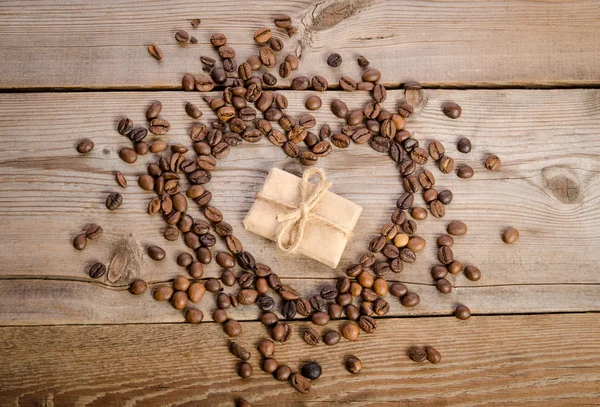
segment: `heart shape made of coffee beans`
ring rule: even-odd
[[[179,266],[186,267],[193,280],[178,276],[171,285],[156,288],[152,296],[159,301],[170,301],[173,307],[183,312],[188,323],[200,323],[204,317],[203,313],[189,304],[199,302],[207,291],[214,294],[217,307],[212,319],[221,325],[228,336],[234,338],[242,334],[242,324],[229,317],[226,310],[233,306],[256,304],[263,312],[259,320],[269,329],[272,341],[286,343],[293,328],[273,312],[277,301],[268,293],[273,290],[282,298],[281,315],[288,321],[299,315],[308,318],[317,326],[324,326],[332,319],[348,318],[339,332],[329,332],[323,338],[312,328],[305,330],[303,337],[308,344],[315,345],[322,341],[330,345],[337,344],[342,337],[350,341],[357,340],[361,331],[372,334],[377,328],[376,317],[387,315],[391,306],[384,298],[388,293],[397,298],[404,307],[416,307],[421,298],[402,283],[387,284],[386,274],[401,273],[405,263],[413,263],[426,244],[424,239],[416,235],[417,222],[428,217],[428,209],[413,205],[415,195],[421,191],[433,217],[441,218],[452,199],[452,192],[435,190],[436,177],[428,170],[418,168],[436,160],[442,173],[447,174],[454,169],[454,160],[446,155],[443,145],[437,141],[431,142],[426,150],[405,128],[407,119],[422,107],[427,97],[417,82],[406,82],[404,100],[399,101],[396,114],[380,107],[387,97],[387,90],[380,82],[380,73],[375,69],[364,69],[360,83],[343,76],[338,84],[346,91],[369,90],[371,97],[361,109],[350,110],[342,100],[334,100],[331,104],[332,113],[346,123],[336,131],[325,123],[315,132],[316,119],[308,113],[296,118],[285,113],[288,101],[284,94],[263,88],[266,81],[252,75],[252,66],[246,61],[238,79],[224,89],[221,97],[202,98],[219,118],[208,125],[196,122],[188,132],[196,158],[188,158],[189,147],[179,144],[170,145],[171,154],[148,166],[148,173],[138,178],[139,187],[157,194],[148,205],[148,214],[161,213],[167,225],[164,236],[167,240],[178,240],[182,234],[185,245],[194,250],[197,258],[185,252],[176,259]],[[397,165],[405,192],[398,198],[389,222],[381,227],[380,234],[369,242],[368,247],[356,263],[348,266],[336,285],[323,285],[317,295],[306,297],[292,286],[283,284],[277,274],[247,251],[219,209],[212,205],[212,194],[206,187],[219,160],[226,158],[231,149],[245,143],[258,143],[264,138],[281,149],[287,156],[298,160],[302,166],[310,167],[331,153],[334,148],[344,149],[353,144],[368,144],[376,151],[389,156]],[[127,163],[136,162],[137,154],[160,153],[168,149],[168,144],[160,139],[148,146],[143,140],[149,132],[143,127],[134,127],[131,120],[124,118],[119,122],[118,132],[134,142],[133,148],[125,147],[118,154]],[[462,264],[453,258],[451,236],[445,235],[437,239],[439,264],[431,270],[439,292],[448,293],[453,288],[446,275],[462,271]],[[184,90],[212,91],[215,83],[223,84],[228,76],[214,68],[210,76],[185,75],[182,81]],[[258,350],[266,359],[263,368],[280,380],[287,380],[293,372],[277,365],[272,356],[273,342],[264,339]],[[168,134],[170,123],[159,117],[162,105],[154,101],[146,111],[150,132],[156,135]],[[202,282],[204,267],[213,260],[212,250],[219,237],[229,250],[216,253],[215,262],[224,270],[219,279],[210,278]],[[292,82],[292,90],[305,90],[311,87],[323,92],[329,86],[325,78],[297,76]],[[246,362],[250,354],[238,344],[232,341],[230,351],[243,361],[237,370],[241,377],[250,377],[253,368]],[[201,208],[206,220],[195,219],[187,212],[189,198]],[[292,386],[304,393],[310,387],[298,373],[292,376]],[[143,294],[148,286],[143,280],[135,280],[130,287],[131,294]],[[308,110],[317,110],[322,104],[319,96],[311,95],[304,104]],[[166,254],[160,247],[151,246],[147,252],[153,260],[162,260]],[[116,210],[122,201],[119,194],[111,194],[107,200],[107,209]],[[203,115],[197,106],[188,103],[185,110],[190,117],[197,119]],[[448,228],[448,233],[458,235],[466,233],[465,224],[458,223]],[[413,361],[423,355],[435,354],[422,348],[408,352]],[[237,284],[240,288],[236,295],[224,293],[223,285],[231,287]],[[184,174],[191,185],[183,194],[180,174]],[[465,306],[457,316],[467,319],[470,314]],[[460,114],[455,107],[447,116],[457,118]],[[232,270],[237,266],[244,270],[236,276]],[[298,146],[302,143],[308,148],[303,151]],[[462,176],[469,177],[468,171],[464,169]],[[276,122],[282,130],[273,127]]]

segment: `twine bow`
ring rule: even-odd
[[[347,237],[351,235],[351,231],[320,215],[314,213],[314,210],[331,186],[330,182],[326,180],[324,171],[318,168],[307,169],[303,174],[300,189],[301,200],[297,205],[289,204],[278,199],[267,196],[260,192],[256,194],[256,199],[260,199],[275,205],[290,209],[287,213],[277,215],[276,220],[281,223],[276,238],[277,247],[282,251],[288,253],[295,252],[303,239],[307,223],[312,220],[316,220],[324,224],[341,232]],[[315,185],[313,190],[309,191],[310,184],[309,180],[313,175],[317,175],[320,179],[319,183]],[[289,233],[289,239],[285,243],[285,238]]]

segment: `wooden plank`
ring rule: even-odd
[[[431,284],[428,269],[436,260],[434,240],[450,220],[461,219],[469,224],[470,232],[455,243],[454,252],[466,264],[477,264],[484,274],[477,284],[458,276],[457,285],[480,286],[531,284],[599,284],[600,274],[592,272],[600,261],[597,234],[600,223],[598,211],[600,136],[599,90],[525,91],[465,91],[427,90],[428,103],[420,114],[410,119],[407,127],[423,143],[439,138],[457,162],[471,165],[477,174],[470,180],[459,179],[453,174],[443,175],[429,163],[439,189],[450,188],[456,196],[442,221],[431,217],[420,223],[418,231],[430,244],[398,278],[412,283]],[[174,262],[176,254],[186,249],[182,242],[167,242],[162,238],[163,220],[145,215],[145,208],[152,195],[137,188],[135,177],[143,172],[151,157],[143,157],[133,166],[118,160],[118,149],[130,142],[114,130],[118,119],[124,115],[143,125],[146,105],[157,97],[163,101],[163,116],[171,122],[173,130],[164,139],[189,145],[187,132],[192,122],[183,112],[184,103],[197,95],[178,92],[141,93],[30,94],[6,95],[0,100],[0,160],[3,170],[3,181],[0,185],[0,273],[3,277],[30,276],[57,276],[61,278],[86,278],[85,267],[92,261],[109,262],[116,247],[126,238],[139,250],[143,272],[139,275],[149,281],[165,281],[183,272]],[[223,160],[208,186],[214,193],[214,200],[250,252],[284,277],[333,278],[358,259],[383,223],[387,222],[402,189],[395,165],[365,145],[353,145],[346,151],[337,150],[317,164],[328,172],[335,192],[365,207],[354,236],[350,242],[337,272],[301,256],[280,256],[272,243],[245,232],[241,223],[269,169],[274,166],[295,172],[302,171],[298,163],[284,156],[281,150],[263,140],[256,145],[244,144]],[[364,93],[344,94],[329,91],[323,97],[325,107],[314,113],[319,127],[326,122],[336,127],[341,123],[327,109],[332,98],[343,97],[352,108],[361,107],[367,97]],[[90,221],[102,224],[106,233],[82,252],[75,252],[70,241]],[[450,120],[440,113],[440,104],[451,99],[463,105],[463,116],[458,120]],[[166,247],[169,257],[162,263],[155,263],[142,254],[149,243]],[[121,209],[109,213],[103,203],[109,191],[122,191],[126,200]],[[500,239],[501,231],[511,224],[522,232],[517,245],[505,246]],[[289,113],[296,117],[305,112],[300,106],[308,93],[286,92],[290,102]],[[82,137],[91,137],[97,145],[89,156],[79,156],[73,148]],[[498,153],[504,164],[499,172],[489,172],[482,167],[487,153]],[[454,143],[465,135],[473,141],[473,151],[468,155],[459,154]],[[131,185],[124,191],[119,188],[112,177],[115,170],[124,171]],[[402,92],[390,91],[384,106],[392,111]],[[218,266],[207,266],[207,276],[218,276]],[[203,106],[205,120],[214,116]]]
[[[333,84],[344,74],[359,77],[360,71],[354,59],[363,54],[383,73],[382,81],[392,86],[415,78],[430,86],[575,86],[600,84],[600,51],[597,46],[600,6],[596,1],[546,1],[472,0],[457,2],[448,0],[435,2],[411,0],[301,0],[289,2],[251,0],[233,3],[227,0],[216,0],[208,7],[191,0],[180,0],[168,3],[156,0],[139,3],[121,0],[100,3],[87,0],[65,0],[58,2],[3,1],[0,5],[0,53],[4,56],[1,68],[0,88],[85,88],[100,89],[179,88],[184,72],[201,72],[200,55],[217,56],[209,42],[210,34],[224,32],[237,51],[239,63],[259,51],[252,34],[262,26],[274,27],[272,20],[277,13],[289,13],[298,28],[296,36],[290,39],[281,29],[274,32],[286,42],[280,60],[289,52],[302,57],[301,73],[309,75],[321,73]],[[198,44],[179,45],[173,37],[178,29],[185,29],[200,40]],[[325,63],[328,55],[335,51],[341,53],[345,62],[340,69],[329,68]],[[146,47],[152,42],[161,46],[165,56],[161,62],[156,61],[149,56]],[[202,25],[194,30],[189,23],[192,18],[202,18]],[[289,79],[279,81],[284,86],[290,84]]]
[[[57,325],[184,322],[184,313],[175,309],[168,303],[155,301],[152,297],[152,289],[165,283],[153,283],[143,296],[130,295],[124,287],[109,289],[102,285],[84,281],[20,279],[15,280],[0,280],[0,325]],[[433,285],[415,284],[401,280],[413,292],[417,293],[421,299],[420,304],[413,308],[402,307],[398,299],[388,294],[383,298],[390,303],[390,310],[386,317],[422,316],[452,316],[457,305],[463,304],[468,306],[473,314],[484,315],[495,314],[600,311],[600,295],[597,285],[583,285],[563,284],[541,285],[473,286],[458,285],[448,294],[440,294]],[[283,283],[290,284],[308,298],[319,293],[325,284],[336,284],[334,280],[284,279]],[[242,321],[257,321],[261,312],[256,305],[241,306],[227,310],[229,317]],[[190,307],[199,308],[204,314],[206,320],[212,320],[212,314],[216,308],[215,295],[209,293],[197,304],[189,303]],[[268,293],[277,301],[274,310],[281,318],[281,298],[272,290]],[[224,289],[228,293],[237,293],[239,287]],[[360,302],[355,299],[354,304],[360,307]],[[305,319],[297,314],[296,319]]]
[[[236,398],[243,397],[259,406],[388,405],[419,405],[428,406],[451,405],[470,406],[515,404],[522,405],[594,405],[600,397],[600,316],[596,314],[476,317],[464,322],[451,318],[383,319],[374,334],[361,336],[357,342],[342,341],[333,348],[323,345],[308,347],[299,336],[305,324],[293,323],[294,333],[288,343],[276,347],[275,358],[297,372],[303,361],[316,360],[322,365],[323,375],[312,383],[311,393],[304,395],[297,393],[289,384],[278,382],[260,370],[259,356],[253,345],[266,334],[265,329],[257,323],[243,323],[245,334],[237,341],[251,351],[254,374],[250,379],[240,379],[235,372],[236,360],[226,349],[227,340],[216,324],[186,325],[150,325],[0,328],[0,378],[0,403],[4,406],[55,405],[121,406],[126,405],[162,406],[166,405],[189,406],[195,405],[232,406]],[[441,364],[414,363],[405,355],[409,346],[434,346],[442,355]],[[347,355],[357,355],[365,367],[359,375],[352,376],[343,367]]]

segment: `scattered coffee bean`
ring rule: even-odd
[[[154,44],[150,44],[148,47],[148,51],[155,59],[160,60],[163,58],[163,54],[161,49],[160,49],[158,45]]]
[[[114,210],[118,209],[121,205],[123,201],[123,198],[121,194],[112,192],[108,195],[105,202],[106,207],[110,210]]]
[[[91,264],[89,271],[89,276],[94,279],[100,278],[101,277],[105,274],[107,269],[105,265],[102,263],[97,263]]]
[[[340,54],[336,53],[331,53],[327,59],[327,64],[332,67],[338,67],[340,66],[342,62],[342,58]]]
[[[501,161],[499,157],[495,155],[489,155],[486,160],[485,162],[485,166],[488,170],[492,171],[496,171],[500,168],[501,164]]]
[[[455,119],[459,118],[461,115],[462,111],[461,107],[457,104],[453,102],[448,102],[443,105],[443,112],[446,116],[450,118]]]
[[[238,375],[242,378],[246,379],[251,377],[253,372],[253,369],[251,364],[246,362],[241,362],[238,367]]]
[[[272,329],[271,334],[272,339],[279,342],[283,343],[287,341],[290,337],[292,332],[290,325],[286,323],[282,322],[278,322]]]
[[[468,266],[464,268],[464,273],[467,278],[472,281],[478,281],[481,277],[481,272],[477,267],[473,266]]]
[[[310,362],[301,367],[301,372],[302,376],[306,377],[308,379],[313,380],[317,379],[321,376],[322,372],[321,366],[318,363],[314,362]]]
[[[345,364],[348,371],[353,374],[357,374],[361,372],[363,367],[360,359],[354,356],[351,356],[346,359],[346,363]]]
[[[433,141],[428,145],[429,154],[433,160],[437,160],[441,159],[444,155],[445,153],[445,149],[443,145],[438,141]]]
[[[467,138],[462,138],[458,141],[457,146],[457,148],[459,152],[466,154],[470,152],[472,148],[471,143],[471,141]]]
[[[242,334],[242,327],[240,323],[239,322],[235,320],[230,319],[223,323],[223,328],[226,334],[230,337],[236,337]]]
[[[503,232],[502,237],[503,242],[507,244],[511,244],[517,241],[519,237],[519,231],[513,227],[509,227]]]
[[[453,193],[449,190],[444,190],[438,193],[438,199],[442,204],[447,205],[451,203],[453,198]]]
[[[451,172],[454,168],[454,159],[446,155],[445,155],[440,159],[439,164],[439,168],[441,172],[447,174]]]
[[[446,229],[448,233],[449,234],[453,236],[461,236],[466,234],[467,232],[467,226],[464,222],[458,221],[454,221],[448,224]]]
[[[474,174],[474,170],[469,166],[462,166],[457,170],[457,174],[459,178],[466,179],[472,178]]]
[[[147,252],[150,258],[156,261],[160,261],[164,259],[166,255],[165,251],[161,248],[157,246],[149,246],[147,250]]]
[[[229,344],[229,349],[232,354],[238,358],[244,361],[246,361],[250,359],[251,354],[239,344],[237,342],[231,341]]]
[[[292,375],[290,379],[291,381],[292,386],[299,392],[304,394],[309,392],[311,387],[309,380],[307,379],[299,373],[297,373]]]
[[[303,337],[304,341],[308,344],[313,346],[318,345],[321,341],[321,336],[318,331],[313,328],[308,327],[305,331],[304,330]]]
[[[169,301],[173,295],[174,291],[171,287],[166,286],[163,286],[156,288],[153,293],[153,298],[157,301]]]
[[[436,287],[438,291],[444,294],[447,294],[451,292],[453,287],[452,288],[452,284],[445,278],[441,278],[436,280]]]
[[[86,154],[92,151],[94,147],[94,144],[92,140],[88,139],[84,139],[78,143],[77,148],[76,146],[77,151],[81,154]]]
[[[420,297],[418,294],[411,292],[406,293],[401,299],[401,304],[405,307],[413,307],[417,306],[420,302]]]
[[[426,348],[418,347],[413,347],[408,350],[408,355],[411,360],[415,362],[423,362],[423,361],[427,360],[427,353],[425,349]]]
[[[187,42],[189,39],[189,34],[184,30],[180,30],[175,34],[175,38],[178,42],[183,43]]]
[[[462,320],[466,320],[470,318],[471,314],[471,312],[469,308],[463,305],[458,305],[460,306],[457,306],[454,312],[455,315],[458,319]]]
[[[140,295],[146,292],[148,286],[147,282],[141,279],[135,279],[131,284],[129,288],[129,292],[134,295]]]
[[[85,235],[88,239],[95,240],[101,237],[103,233],[103,229],[100,225],[94,224],[90,224],[86,230],[86,231]]]
[[[200,323],[203,319],[204,315],[202,311],[194,308],[188,308],[185,314],[185,318],[187,322],[196,324]]]

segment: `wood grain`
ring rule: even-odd
[[[489,91],[465,91],[429,90],[427,106],[406,125],[423,144],[439,138],[459,164],[471,165],[477,174],[470,180],[461,180],[453,174],[443,175],[431,164],[426,165],[436,176],[438,189],[450,188],[455,197],[442,221],[431,217],[421,223],[417,232],[430,242],[416,263],[407,266],[399,278],[414,283],[431,284],[428,269],[436,261],[434,240],[450,220],[461,219],[469,224],[469,234],[457,240],[454,249],[457,258],[481,268],[484,278],[473,284],[458,276],[458,285],[479,286],[534,284],[599,284],[600,278],[594,271],[600,260],[597,232],[600,222],[598,209],[600,156],[600,91],[594,90],[531,91],[517,90]],[[118,159],[118,150],[130,142],[115,132],[116,122],[125,114],[143,126],[145,107],[157,97],[164,103],[162,116],[171,122],[172,130],[164,139],[189,145],[188,130],[193,121],[184,114],[183,106],[188,99],[201,105],[206,122],[213,117],[196,93],[169,92],[145,93],[9,94],[0,99],[0,164],[4,176],[0,188],[0,244],[0,273],[4,278],[20,276],[86,278],[86,266],[95,261],[109,262],[116,248],[125,242],[137,248],[143,265],[140,276],[150,281],[165,281],[183,272],[173,261],[177,254],[186,249],[182,242],[166,242],[162,236],[163,221],[144,212],[151,195],[136,186],[136,176],[144,171],[151,157],[141,157],[137,164],[128,165]],[[318,163],[333,181],[333,191],[365,207],[356,230],[337,271],[300,256],[282,257],[270,243],[243,230],[242,221],[270,168],[276,166],[298,174],[302,167],[264,139],[258,144],[243,144],[222,161],[208,186],[215,196],[214,200],[250,252],[284,277],[336,278],[366,250],[368,241],[378,234],[380,226],[387,222],[402,189],[394,162],[364,145],[352,145],[346,152],[338,149]],[[361,107],[368,95],[328,92],[322,95],[325,106],[315,113],[319,127],[327,121],[336,129],[340,122],[328,110],[331,99],[342,96],[351,108]],[[74,251],[70,240],[90,222],[103,224],[105,232],[100,240],[91,242],[83,252]],[[441,114],[440,105],[450,99],[463,105],[463,117],[452,121]],[[306,112],[301,106],[308,92],[287,92],[290,114],[296,117]],[[156,243],[167,249],[168,258],[161,263],[152,262],[145,254],[145,246]],[[108,212],[103,201],[110,191],[122,191],[125,202],[118,211]],[[499,238],[505,227],[516,226],[522,234],[518,243],[507,247]],[[485,171],[483,162],[488,153],[498,154],[504,163],[499,172]],[[96,150],[82,157],[73,148],[84,136],[94,139]],[[474,148],[469,155],[458,154],[454,143],[463,136],[471,138]],[[123,190],[114,183],[114,171],[125,172],[131,186]],[[402,96],[402,91],[390,91],[384,106],[392,111]],[[218,266],[207,266],[207,276],[218,276]],[[192,204],[192,215],[202,216]]]
[[[285,41],[285,48],[278,56],[279,61],[289,52],[301,56],[301,72],[306,75],[323,74],[333,85],[344,74],[359,78],[360,70],[356,63],[357,55],[365,55],[383,73],[382,82],[393,86],[414,78],[429,86],[576,86],[600,84],[600,52],[597,46],[600,6],[597,1],[495,1],[483,0],[455,1],[379,0],[302,0],[287,2],[251,0],[233,4],[228,0],[212,1],[209,7],[190,0],[166,2],[156,0],[137,3],[124,0],[97,2],[86,0],[64,0],[60,2],[26,2],[13,0],[0,3],[1,71],[0,88],[172,89],[180,87],[182,75],[186,72],[201,72],[200,55],[217,56],[209,41],[210,35],[217,32],[226,34],[231,45],[235,47],[239,63],[259,50],[252,37],[255,31],[265,26],[274,28],[273,16],[287,12],[299,29],[291,40],[281,29],[274,33]],[[179,45],[174,38],[175,31],[185,29],[200,40],[198,44]],[[333,69],[325,64],[327,56],[334,51],[343,55],[344,62],[341,68]],[[148,43],[157,43],[165,53],[160,63],[148,55]],[[203,20],[198,29],[193,29],[189,23],[194,17]],[[279,85],[288,86],[289,79],[280,79]]]
[[[147,292],[140,296],[131,295],[125,287],[108,289],[104,286],[87,281],[18,279],[14,280],[0,280],[0,325],[52,325],[150,323],[184,322],[184,313],[174,309],[169,302],[157,302],[152,297],[153,289],[166,283],[151,284]],[[597,285],[578,285],[574,284],[485,286],[478,287],[458,285],[448,294],[440,294],[433,285],[416,284],[401,280],[411,292],[417,293],[421,299],[420,304],[413,308],[403,307],[398,299],[388,294],[384,298],[390,303],[390,310],[386,317],[452,315],[457,305],[467,305],[473,314],[481,315],[558,312],[600,311],[600,296]],[[283,283],[290,284],[308,298],[319,293],[322,287],[328,284],[335,284],[335,280],[295,279],[284,279]],[[242,321],[257,321],[261,313],[257,305],[243,306],[226,310],[230,318]],[[188,303],[189,307],[200,309],[208,321],[212,320],[212,314],[216,308],[215,295],[207,293],[198,304]],[[273,311],[281,317],[281,299],[272,289],[268,294],[277,301]],[[240,287],[226,288],[225,292],[236,294]],[[355,299],[354,304],[359,307],[361,303]],[[305,319],[297,314],[296,319]]]
[[[244,334],[237,341],[252,352],[253,378],[243,380],[235,374],[236,359],[226,350],[227,339],[216,324],[208,323],[195,326],[181,324],[153,325],[0,328],[0,403],[4,406],[126,406],[133,405],[156,406],[233,406],[235,398],[244,397],[258,406],[321,406],[325,405],[384,406],[413,405],[433,406],[448,405],[472,406],[513,404],[524,405],[594,405],[600,397],[600,316],[596,314],[476,317],[464,322],[451,318],[383,319],[374,334],[362,335],[354,344],[344,340],[332,348],[322,345],[310,347],[300,339],[305,323],[293,323],[294,334],[288,343],[277,346],[275,358],[297,372],[303,361],[316,360],[322,365],[323,375],[314,382],[310,394],[300,395],[287,383],[277,382],[261,370],[258,354],[254,346],[260,338],[267,336],[265,328],[256,323],[243,323]],[[443,355],[440,364],[414,363],[405,355],[408,347],[432,345]],[[358,376],[352,376],[344,369],[344,360],[349,355],[359,356],[365,368]],[[335,323],[323,330],[339,328],[340,324]],[[206,338],[212,338],[211,346],[206,346]]]

